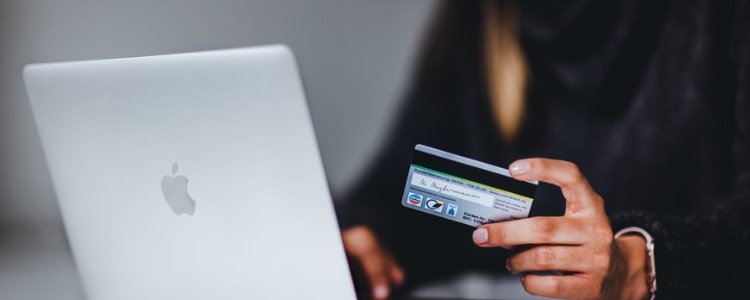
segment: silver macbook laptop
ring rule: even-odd
[[[26,85],[73,253],[88,299],[356,299],[300,78],[291,51],[282,45],[220,51],[82,62],[29,65],[24,71]]]

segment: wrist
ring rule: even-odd
[[[623,261],[624,272],[622,280],[621,299],[648,299],[650,294],[648,283],[648,252],[646,247],[647,243],[645,239],[641,236],[636,234],[628,234],[617,237],[615,241]]]

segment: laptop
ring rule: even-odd
[[[24,72],[28,94],[74,258],[88,300],[141,299],[356,299],[299,73],[292,53],[286,46],[273,46],[134,58],[28,65]]]

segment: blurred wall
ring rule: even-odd
[[[0,229],[27,225],[49,235],[60,235],[59,214],[27,101],[21,75],[23,66],[28,63],[151,55],[278,43],[288,44],[297,54],[330,183],[335,192],[342,192],[368,160],[379,143],[406,84],[417,46],[434,3],[430,1],[274,0],[26,0],[0,0]]]

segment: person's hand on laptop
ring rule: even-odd
[[[610,299],[643,299],[648,296],[645,240],[638,236],[623,236],[615,240],[609,221],[605,213],[603,199],[592,188],[575,164],[565,161],[535,158],[516,161],[509,168],[514,179],[543,181],[560,186],[567,202],[565,215],[560,217],[536,217],[484,225],[473,232],[473,242],[482,247],[501,247],[514,251],[506,263],[509,271],[515,274],[528,272],[521,279],[524,289],[531,294],[555,298]],[[559,272],[559,276],[534,273],[541,271]]]
[[[371,294],[374,299],[387,299],[391,294],[392,288],[401,286],[404,281],[404,273],[402,269],[392,256],[383,248],[374,233],[368,228],[364,226],[356,226],[346,230],[342,234],[345,251],[350,258],[361,267],[362,272],[368,283],[371,290]]]

